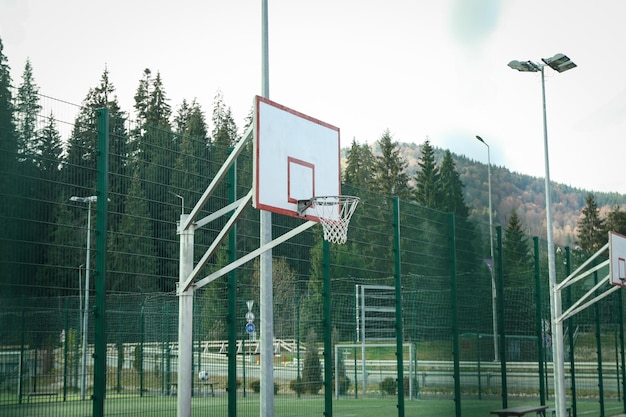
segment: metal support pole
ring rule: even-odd
[[[194,287],[192,284],[189,288],[179,294],[178,340],[178,364],[177,387],[177,417],[191,417],[192,376],[191,371],[192,371],[193,321],[193,295]],[[182,284],[193,271],[193,265],[194,235],[195,227],[192,225],[186,229],[178,232],[180,236],[180,240],[179,255],[180,259],[179,266],[179,283]],[[185,222],[188,214],[181,213],[179,226]]]
[[[240,328],[237,324],[237,279],[236,270],[233,270],[228,273],[227,283],[228,301],[228,312],[227,316],[228,330],[228,372],[227,391],[228,397],[228,415],[231,417],[236,417],[237,411],[237,332]],[[236,196],[237,174],[236,176],[237,165],[236,160],[229,169],[228,182],[228,200],[230,204],[236,200]],[[228,262],[231,263],[235,261],[237,257],[236,250],[237,226],[236,224],[230,229],[228,240]]]
[[[533,237],[534,268],[535,282],[536,333],[537,337],[538,369],[540,402],[541,406],[546,404],[546,396],[544,364],[545,352],[544,345],[547,335],[543,334],[548,330],[543,327],[542,301],[540,279],[540,266],[539,243],[538,237]]]
[[[397,375],[398,379],[397,383],[398,389],[398,417],[404,417],[405,413],[404,396],[404,379],[403,368],[404,364],[403,357],[403,331],[402,308],[402,286],[401,255],[400,232],[400,200],[396,195],[393,199],[393,215],[394,237],[393,245],[394,257],[395,292],[396,316],[395,320],[396,334],[396,349]]]
[[[457,297],[456,254],[456,249],[455,214],[451,211],[448,216],[449,222],[448,230],[449,230],[448,236],[449,258],[451,290],[452,338],[454,379],[454,390],[455,416],[461,416],[461,388],[460,365],[459,342],[458,312]]]
[[[331,295],[330,268],[330,243],[323,239],[323,317],[324,339],[324,351],[323,355],[324,361],[324,396],[325,400],[324,413],[324,417],[332,417],[333,412],[332,407],[332,377],[333,373],[332,352],[332,331],[330,299]]]
[[[260,395],[260,417],[274,417],[274,400],[273,347],[273,302],[272,279],[272,249],[263,252],[260,256],[260,349],[261,356],[260,363],[261,390]],[[268,0],[262,0],[262,94],[263,98],[269,98],[269,64],[268,41]],[[263,246],[272,241],[272,216],[270,211],[260,210],[260,245]]]
[[[108,212],[109,136],[109,112],[107,108],[97,109],[98,125],[97,196],[96,247],[95,301],[94,312],[94,354],[93,417],[104,417],[104,404],[106,392],[106,355],[107,351],[106,336],[106,281]]]
[[[494,360],[496,363],[499,359],[498,348],[498,330],[497,307],[497,294],[495,272],[495,267],[493,229],[493,217],[492,200],[491,177],[490,146],[479,136],[475,137],[487,147],[488,163],[488,198],[489,220],[489,230],[490,250],[491,264],[489,267],[491,279],[491,292],[492,298],[491,302],[492,306],[492,320],[493,338]]]
[[[85,269],[86,267],[85,288],[84,298],[85,298],[83,315],[82,342],[81,376],[81,400],[85,400],[86,390],[86,372],[88,327],[89,309],[89,298],[90,276],[90,268],[91,228],[91,205],[92,199],[88,198],[87,234],[86,241],[87,248],[86,252]]]
[[[568,332],[569,358],[570,362],[571,400],[572,415],[577,416],[577,396],[576,383],[575,360],[574,352],[575,353],[574,337],[575,325],[574,318],[570,317],[568,320],[569,332]],[[565,247],[566,265],[566,274],[568,277],[571,273],[571,252],[569,247]],[[566,290],[566,299],[568,307],[572,305],[572,287],[568,286]],[[620,296],[621,292],[619,292]],[[622,336],[623,332],[621,332]]]
[[[502,399],[502,407],[507,409],[508,405],[507,369],[506,371],[506,338],[504,322],[504,292],[503,269],[503,260],[502,231],[502,227],[498,226],[496,229],[496,236],[498,250],[497,263],[498,290],[499,330],[498,329],[499,337],[500,360]]]
[[[555,407],[557,417],[566,417],[566,397],[564,375],[564,362],[563,358],[564,352],[563,333],[562,322],[556,319],[561,316],[562,309],[560,292],[557,290],[555,253],[553,233],[553,228],[551,194],[551,187],[549,167],[549,156],[547,127],[546,106],[545,85],[544,66],[541,66],[541,76],[543,112],[544,148],[545,170],[545,181],[547,234],[548,266],[550,289],[551,319],[552,326],[553,346],[554,385],[555,395]]]

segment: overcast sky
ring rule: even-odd
[[[543,178],[544,168],[541,80],[539,73],[519,73],[506,65],[512,59],[537,61],[564,52],[579,66],[561,74],[545,69],[551,180],[588,190],[626,193],[626,57],[623,53],[626,36],[626,0],[269,0],[269,51],[270,99],[341,128],[342,147],[350,146],[351,141],[374,143],[388,128],[396,141],[422,143],[428,138],[433,145],[487,163],[487,148],[474,138],[479,134],[490,146],[492,164]],[[104,69],[108,68],[122,108],[129,111],[144,67],[161,74],[171,106],[176,110],[183,99],[198,99],[210,120],[214,96],[221,90],[240,127],[251,108],[254,95],[261,93],[261,0],[176,0],[111,0],[104,2],[80,0],[0,0],[0,33],[15,85],[19,84],[26,59],[30,59],[41,94],[79,104],[91,88],[97,86]]]

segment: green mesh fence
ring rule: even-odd
[[[189,213],[240,137],[219,132],[210,140],[193,117],[173,127],[148,114],[143,120],[129,121],[119,109],[109,108],[108,212],[106,282],[106,333],[100,336],[95,329],[96,282],[104,271],[98,271],[95,225],[100,214],[93,199],[98,190],[96,109],[108,103],[93,99],[77,106],[41,96],[33,130],[27,136],[15,114],[15,126],[1,125],[0,172],[0,414],[10,416],[93,415],[97,339],[103,337],[106,345],[105,415],[176,416],[178,385],[178,296],[179,241],[176,223],[182,213]],[[546,244],[516,231],[498,229],[495,261],[490,259],[489,225],[399,201],[399,226],[394,221],[394,200],[389,197],[343,184],[343,194],[360,196],[361,202],[351,222],[346,245],[332,245],[327,259],[324,255],[321,227],[315,226],[273,249],[275,410],[278,416],[363,415],[485,415],[507,403],[553,403],[553,396]],[[251,301],[256,328],[260,329],[258,261],[251,261],[233,271],[235,307],[229,311],[229,277],[222,277],[194,292],[192,360],[192,414],[259,416],[260,367],[259,332],[246,332],[247,301]],[[604,412],[623,406],[623,363],[622,298],[618,291],[564,322],[568,407]],[[249,191],[252,181],[252,149],[250,144],[237,159],[236,184],[226,179],[197,218],[203,218],[228,204],[234,187],[239,198]],[[236,226],[234,257],[242,257],[259,246],[259,213],[249,208]],[[194,258],[198,261],[219,233],[226,220],[218,218],[195,232]],[[557,248],[557,273],[559,282],[591,255]],[[604,269],[563,292],[563,307],[568,308],[609,271]],[[232,256],[225,243],[201,270],[202,278],[228,263]],[[302,223],[297,218],[273,216],[273,236],[281,235]],[[233,331],[236,342],[234,370],[227,354]],[[329,297],[331,316],[327,327],[323,309],[325,296]],[[324,264],[330,270],[330,293],[324,292]],[[494,305],[492,282],[497,282],[498,297]],[[394,251],[394,236],[400,236],[400,251]],[[332,366],[332,380],[326,379],[325,366]],[[403,335],[398,353],[398,322]],[[229,386],[236,387],[235,404]],[[329,340],[332,353],[323,351]]]

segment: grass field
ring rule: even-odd
[[[160,417],[176,417],[176,397],[147,397],[123,396],[117,397],[113,395],[107,399],[105,411],[106,416],[137,416],[142,415]],[[92,415],[91,401],[48,401],[43,399],[26,404],[0,406],[0,415],[4,417],[24,417],[28,416],[53,417],[59,416],[68,417],[87,417]],[[395,398],[388,399],[374,398],[333,400],[333,417],[390,417],[398,415]],[[283,398],[275,397],[275,416],[293,417],[298,416],[323,416],[324,402],[322,397],[296,398]],[[414,400],[405,402],[405,416],[451,417],[455,415],[455,403],[451,400]],[[192,402],[192,415],[228,416],[227,397],[219,397],[194,398]],[[490,400],[461,400],[461,417],[488,417],[490,411],[501,407],[500,401]],[[259,396],[237,399],[237,417],[259,417]],[[600,406],[597,401],[578,402],[578,416],[601,416]],[[622,403],[612,402],[605,404],[605,417],[620,414],[623,410]],[[508,405],[537,404],[537,401],[509,401]]]

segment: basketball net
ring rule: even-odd
[[[324,239],[332,243],[345,244],[347,240],[347,233],[350,220],[360,200],[358,197],[350,196],[325,196],[323,197],[315,197],[311,199],[311,209],[322,225],[324,233]]]

